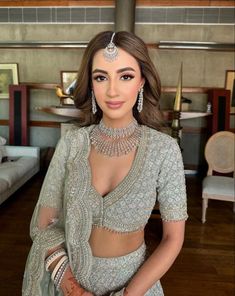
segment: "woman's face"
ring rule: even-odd
[[[133,114],[132,109],[136,102],[140,88],[144,85],[144,80],[141,76],[139,65],[135,58],[125,51],[119,48],[118,49],[118,54],[117,59],[111,62],[110,61],[106,61],[103,55],[103,50],[99,50],[94,57],[92,67],[92,86],[96,99],[96,101],[103,113],[103,119],[106,125],[113,127],[121,127],[130,123],[133,119]]]

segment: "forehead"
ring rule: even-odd
[[[122,49],[120,48],[118,48],[118,55],[116,59],[114,61],[110,62],[108,61],[104,58],[103,53],[104,50],[102,49],[96,52],[96,54],[94,56],[92,64],[92,70],[96,69],[96,68],[104,70],[111,70],[115,71],[115,69],[118,69],[127,67],[131,67],[135,69],[136,71],[139,70],[140,70],[139,65],[137,61],[133,56]]]

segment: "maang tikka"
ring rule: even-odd
[[[113,61],[117,58],[118,54],[118,49],[115,44],[114,45],[113,39],[115,35],[115,33],[113,33],[110,41],[106,47],[105,48],[103,53],[105,60],[109,61],[107,62],[111,62]]]

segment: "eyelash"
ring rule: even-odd
[[[131,80],[135,77],[133,75],[129,74],[125,74],[121,76],[121,81],[122,80],[127,81]],[[104,81],[106,78],[106,77],[102,75],[99,75],[95,76],[92,78],[98,82]],[[124,79],[122,79],[122,78],[126,78]]]
[[[125,77],[128,78],[123,80],[131,80],[135,77],[133,75],[129,74],[124,74],[121,78]]]
[[[96,75],[98,76],[95,76],[92,78],[98,82],[104,81],[106,77],[101,75]]]

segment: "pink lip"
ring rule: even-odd
[[[121,107],[124,103],[123,101],[109,101],[111,102],[106,102],[107,106],[112,109],[117,109]]]

